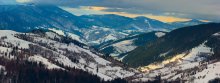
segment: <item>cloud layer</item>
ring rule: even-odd
[[[171,16],[187,18],[204,19],[216,21],[220,21],[220,0],[16,0],[19,1],[28,1],[33,3],[46,4],[50,4],[62,6],[73,7],[75,8],[81,6],[98,6],[105,7],[109,8],[101,11],[114,12],[124,12],[132,14],[151,14],[156,15]],[[4,1],[2,0],[0,0],[0,1]]]

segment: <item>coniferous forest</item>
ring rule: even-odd
[[[84,71],[77,69],[69,68],[65,68],[69,70],[60,70],[56,69],[48,70],[47,67],[46,69],[42,63],[31,62],[27,61],[13,60],[9,60],[2,58],[0,58],[0,65],[5,65],[5,69],[7,69],[7,73],[2,69],[1,68],[0,77],[0,83],[126,83],[126,81],[121,79],[117,79],[110,81],[105,81],[101,79],[95,75],[90,74]]]

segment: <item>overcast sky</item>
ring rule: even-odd
[[[131,16],[137,16],[141,15],[146,16],[156,16],[165,17],[184,18],[201,19],[215,21],[220,21],[220,0],[0,0],[0,3],[3,4],[23,3],[27,3],[32,2],[30,3],[47,4],[51,4],[59,6],[61,6],[64,8],[77,14],[97,14],[95,13],[102,14],[106,14],[110,13]]]

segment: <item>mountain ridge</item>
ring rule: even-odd
[[[36,30],[34,31],[35,33],[23,33],[7,30],[0,30],[1,34],[0,35],[1,39],[0,44],[1,53],[0,55],[4,58],[8,59],[7,58],[11,61],[16,61],[17,59],[26,60],[30,62],[33,62],[40,63],[46,67],[46,69],[49,69],[67,70],[70,68],[82,70],[90,73],[96,75],[105,81],[112,80],[119,78],[124,78],[133,75],[133,69],[131,69],[127,67],[121,63],[113,60],[114,59],[109,58],[105,58],[101,53],[99,53],[92,49],[70,38],[65,37],[61,35],[59,35],[51,31],[47,32],[41,32],[40,30]],[[36,33],[37,31],[38,31],[37,35]]]
[[[130,35],[134,35],[147,32],[156,31],[164,31],[168,32],[174,29],[175,29],[175,27],[169,24],[145,17],[141,17],[131,18],[112,14],[106,15],[87,15],[77,16],[70,13],[58,7],[49,5],[1,5],[0,8],[0,13],[3,18],[0,18],[0,29],[20,31],[19,32],[31,31],[32,29],[47,28],[53,28],[61,30],[65,32],[73,33],[74,34],[78,36],[84,41],[88,42],[87,44],[91,45],[92,46],[97,45],[111,41],[114,41],[125,37]]]
[[[135,67],[139,66],[134,64],[137,64],[142,62],[143,60],[144,64],[138,64],[141,65],[146,65],[150,63],[145,61],[147,60],[146,59],[144,61],[144,57],[137,59],[138,58],[134,58],[134,56],[137,57],[141,55],[147,54],[146,58],[147,56],[154,58],[155,55],[155,59],[154,61],[158,60],[162,60],[165,58],[157,56],[161,53],[165,53],[169,51],[171,51],[168,55],[172,55],[177,53],[177,54],[187,50],[188,49],[198,45],[205,41],[205,39],[206,39],[210,36],[216,32],[217,32],[220,30],[219,26],[220,24],[218,23],[212,23],[208,24],[205,24],[188,27],[181,28],[174,30],[162,37],[155,41],[154,42],[154,43],[135,49],[132,54],[132,52],[130,53],[130,57],[129,55],[125,58],[125,62],[129,64],[131,64],[135,65]],[[153,60],[151,59],[147,59],[149,61]],[[129,60],[133,60],[132,62],[129,62]],[[138,62],[136,61],[135,60],[138,60]],[[174,53],[171,52],[174,51]],[[152,50],[147,50],[150,49]],[[136,50],[136,52],[134,51]],[[213,29],[210,29],[211,28]],[[188,34],[185,34],[186,33]],[[193,39],[194,38],[196,39]],[[190,42],[192,43],[189,43]],[[186,46],[187,45],[189,46]]]

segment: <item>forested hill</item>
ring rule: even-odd
[[[156,61],[162,61],[166,59],[170,58],[177,54],[179,54],[188,50],[192,49],[192,48],[201,44],[205,41],[209,39],[214,34],[218,32],[220,32],[220,24],[218,23],[211,23],[209,24],[205,24],[187,27],[182,28],[171,31],[173,32],[168,33],[164,36],[154,41],[150,44],[146,46],[141,46],[129,53],[127,57],[123,60],[124,62],[129,64],[134,67],[143,66],[145,66]],[[159,55],[163,53],[167,53],[165,57],[162,57]]]

